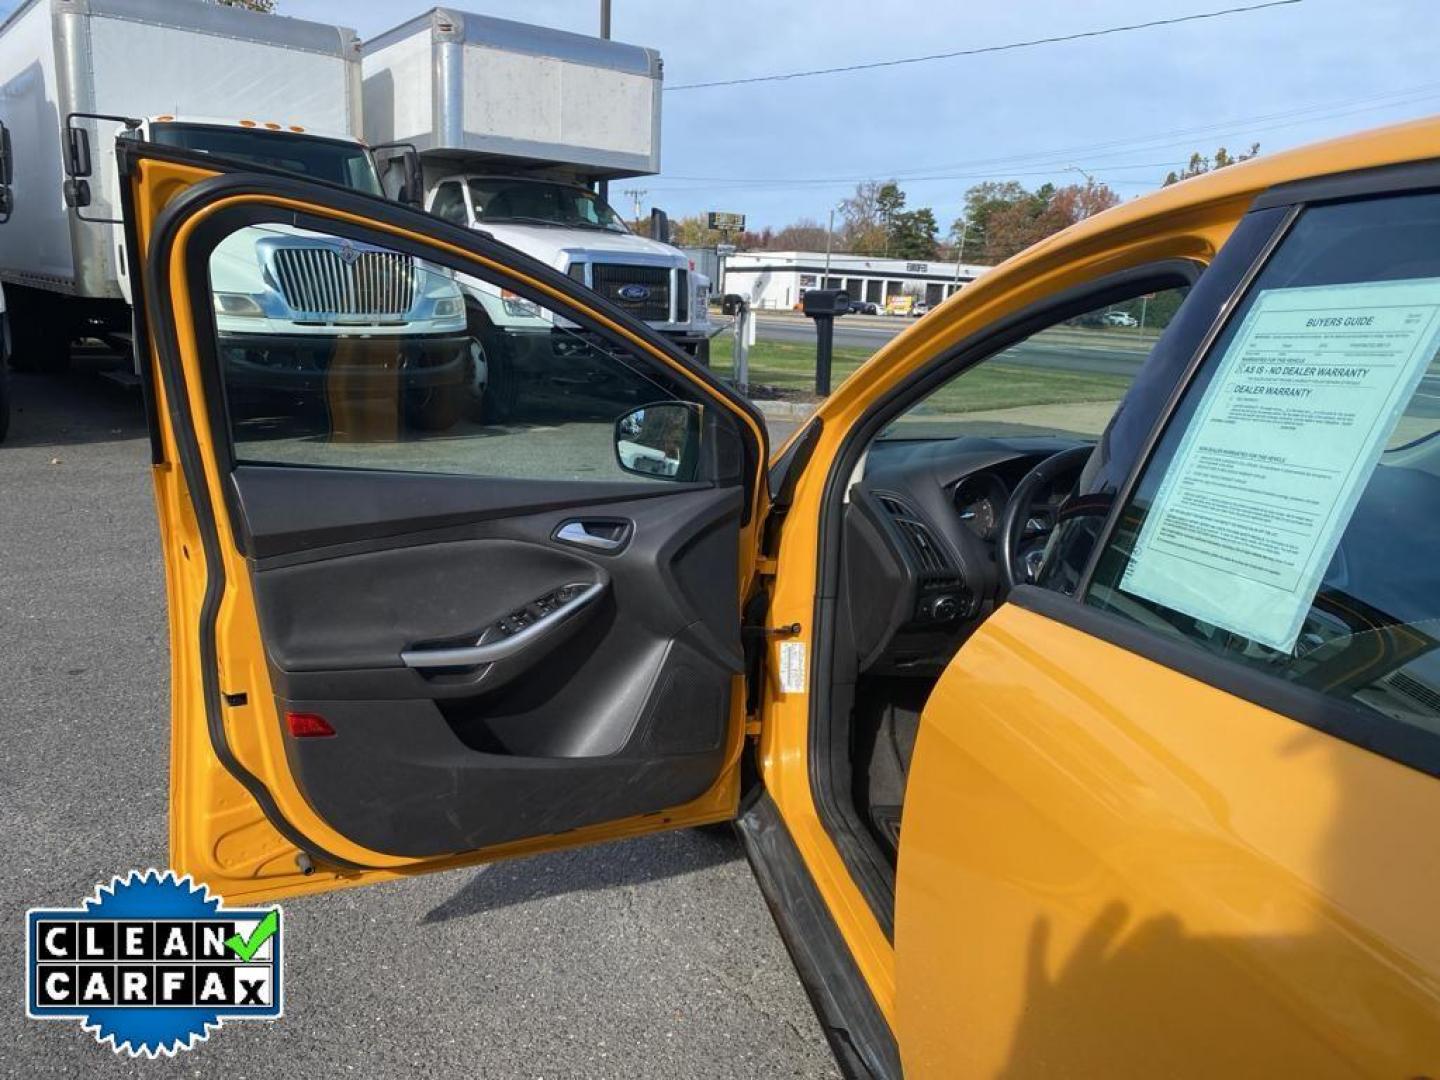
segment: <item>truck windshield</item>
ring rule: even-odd
[[[468,182],[477,219],[494,222],[509,221],[571,227],[602,229],[621,233],[628,232],[619,216],[593,192],[583,188],[554,182],[507,178],[471,177]]]
[[[154,124],[151,135],[154,143],[212,154],[234,160],[286,171],[309,178],[328,182],[373,195],[383,194],[372,160],[365,147],[352,143],[289,132],[208,125]]]

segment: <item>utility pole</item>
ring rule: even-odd
[[[611,0],[600,0],[600,37],[605,40],[609,40],[611,36]],[[601,201],[608,204],[608,179],[602,179],[597,182],[597,192]],[[638,221],[638,208],[636,217]]]
[[[829,288],[831,261],[831,252],[833,232],[834,207],[829,212],[827,231],[824,277],[821,284],[821,288]]]
[[[961,230],[956,261],[956,268],[954,278],[955,282],[958,284],[960,277],[967,234],[968,232],[968,219],[961,218]]]
[[[644,197],[648,194],[648,190],[631,188],[632,189],[625,189],[624,194],[632,199],[634,210],[634,220],[638,223],[640,221],[641,207]]]

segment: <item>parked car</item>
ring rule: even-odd
[[[858,314],[876,315],[881,314],[881,308],[876,302],[865,300],[850,300],[851,313]]]
[[[1107,326],[1130,328],[1138,326],[1138,321],[1133,315],[1123,311],[1110,311],[1105,314],[1104,321]]]
[[[1440,820],[1439,426],[1419,387],[1440,342],[1440,118],[1248,160],[1113,208],[990,270],[939,311],[927,332],[901,335],[829,395],[776,454],[753,404],[675,356],[638,321],[554,267],[405,207],[192,154],[134,146],[129,163],[137,308],[157,343],[153,479],[170,604],[173,699],[168,758],[171,866],[236,903],[305,894],[731,819],[844,1070],[851,1076],[1427,1076],[1440,1060],[1440,866],[1428,822]],[[267,431],[240,441],[210,349],[210,253],[257,215],[293,220],[478,276],[550,317],[555,337],[596,352],[555,394],[577,405],[548,423],[438,435],[389,417],[355,419],[345,381],[327,386],[333,428],[300,440]],[[1184,299],[1134,380],[1089,378],[1053,335],[1019,368],[1014,348],[1081,313],[1159,292]],[[594,385],[628,379],[649,397],[593,420]]]
[[[911,317],[918,318],[929,313],[930,309],[928,302],[922,299],[917,299],[911,306],[908,313]]]

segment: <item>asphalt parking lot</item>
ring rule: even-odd
[[[167,1062],[119,1059],[69,1021],[31,1021],[23,1015],[23,914],[30,905],[72,906],[114,873],[166,863],[168,663],[162,582],[139,397],[82,372],[65,379],[14,375],[11,438],[0,447],[0,631],[7,678],[0,749],[0,912],[0,1073],[6,1076],[185,1075],[264,1076],[671,1077],[834,1076],[833,1060],[738,846],[731,837],[691,831],[287,902],[287,1015],[275,1024],[232,1023],[194,1051]]]

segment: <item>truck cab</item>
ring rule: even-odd
[[[263,413],[277,397],[322,399],[329,384],[340,378],[363,391],[359,396],[382,408],[390,404],[409,427],[441,431],[481,407],[488,370],[482,347],[467,331],[466,302],[453,272],[420,259],[274,221],[238,230],[217,247],[211,271],[215,286],[213,315],[221,361],[243,407]],[[342,134],[306,131],[303,126],[270,121],[164,115],[131,122],[120,138],[207,155],[323,181],[368,195],[385,196],[374,154],[360,140]],[[132,289],[124,258],[125,224],[119,218],[111,222],[122,288],[129,303]],[[72,153],[71,167],[85,173],[88,152]],[[120,206],[118,173],[112,171],[111,206]]]
[[[541,260],[593,289],[693,354],[701,353],[708,338],[709,278],[694,271],[692,261],[671,245],[633,234],[621,218],[596,192],[578,182],[486,173],[455,173],[439,177],[431,184],[425,207],[433,214],[453,224],[478,229]],[[501,306],[499,296],[478,288],[473,293],[492,319],[503,323],[512,318]]]

